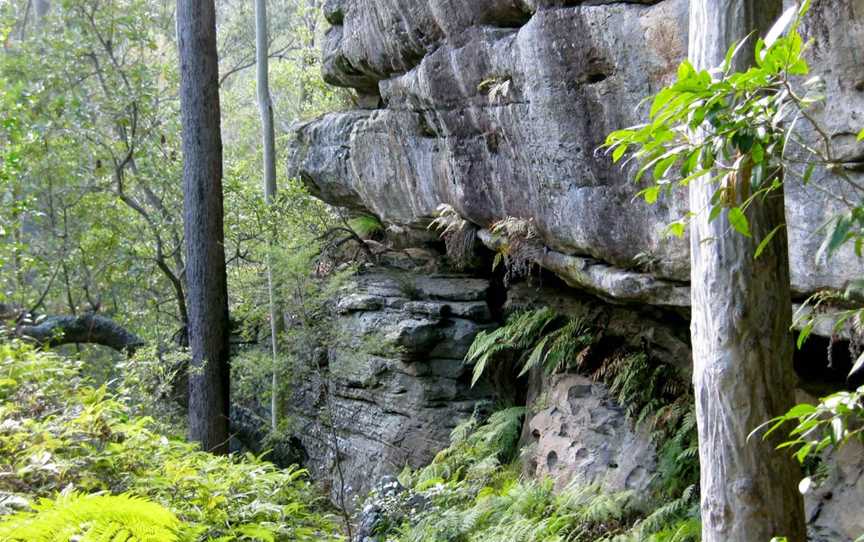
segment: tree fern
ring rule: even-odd
[[[61,495],[55,500],[43,499],[34,506],[34,512],[22,512],[11,516],[0,523],[0,539],[9,541],[34,542],[64,542],[74,540],[78,542],[175,542],[181,539],[182,525],[174,514],[160,505],[144,499],[128,495],[88,495],[77,493]]]

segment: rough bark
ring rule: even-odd
[[[704,542],[741,542],[768,541],[774,536],[785,536],[792,542],[806,540],[802,498],[796,487],[801,473],[787,451],[775,451],[776,442],[747,437],[754,428],[791,408],[794,398],[788,249],[786,236],[777,235],[759,259],[753,259],[756,246],[769,232],[784,221],[784,192],[778,191],[764,201],[756,199],[746,212],[753,235],[750,239],[734,231],[725,212],[712,222],[708,221],[711,197],[717,187],[704,180],[690,184],[690,209],[697,213],[691,232],[692,314],[691,327],[694,364],[694,380],[701,466],[701,505]],[[754,30],[763,35],[779,14],[780,0],[691,0],[689,58],[699,70],[721,65],[728,48]],[[736,69],[747,69],[753,54],[745,51],[738,57]],[[749,182],[742,173],[740,182]]]
[[[33,341],[40,345],[52,347],[68,344],[99,344],[121,352],[126,352],[130,354],[145,344],[144,340],[107,317],[93,314],[86,314],[81,316],[49,316],[36,323],[24,323],[17,325],[14,329],[15,336]]]
[[[177,15],[177,30],[181,71],[180,86],[183,151],[184,228],[186,245],[186,269],[188,285],[189,336],[192,358],[189,379],[189,439],[202,443],[202,449],[217,453],[226,453],[228,449],[229,395],[229,330],[223,223],[222,154],[214,0],[178,0]]]
[[[275,135],[272,101],[269,89],[268,32],[267,23],[266,0],[255,0],[256,30],[256,46],[257,90],[262,132],[263,166],[263,190],[265,202],[268,206],[273,204],[277,190],[276,178]],[[282,310],[276,298],[272,259],[268,254],[267,265],[267,275],[270,317],[272,358],[274,366],[271,385],[271,425],[274,432],[277,427],[280,413],[279,405],[277,360],[278,356],[278,339],[283,330]]]

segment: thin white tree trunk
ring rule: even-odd
[[[266,0],[255,0],[257,91],[262,130],[263,162],[263,190],[266,205],[272,205],[277,192],[276,175],[274,118],[269,87],[268,37]],[[278,425],[280,412],[279,383],[277,366],[278,360],[278,339],[283,329],[282,311],[277,299],[271,258],[268,254],[267,263],[267,273],[271,331],[271,351],[273,363],[271,386],[271,427],[275,431]],[[269,241],[272,246],[273,239]]]
[[[784,220],[784,201],[782,189],[763,201],[756,199],[746,212],[753,238],[744,237],[731,227],[725,211],[710,224],[708,218],[715,186],[704,179],[690,184],[690,207],[697,214],[691,228],[692,317],[691,323],[694,363],[694,377],[701,471],[701,510],[704,542],[768,542],[773,536],[786,536],[790,542],[801,542],[806,539],[803,503],[797,487],[801,472],[788,451],[775,451],[776,441],[765,441],[756,436],[748,441],[748,434],[760,424],[788,410],[793,405],[795,377],[792,365],[791,313],[787,239],[778,234],[758,260],[753,258],[757,243]],[[690,60],[698,70],[722,65],[728,47],[755,31],[762,36],[779,15],[782,0],[690,0]],[[746,69],[752,61],[755,36],[736,59],[738,70]],[[737,182],[749,182],[749,175],[742,171]]]

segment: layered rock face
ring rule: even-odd
[[[388,223],[423,229],[441,203],[450,204],[464,217],[483,228],[507,216],[533,220],[545,244],[556,255],[549,266],[575,286],[586,286],[614,299],[677,305],[688,296],[668,293],[669,287],[689,279],[687,241],[663,237],[664,227],[685,212],[685,194],[652,206],[631,200],[637,191],[629,172],[614,168],[609,158],[596,150],[608,132],[639,122],[646,112],[636,105],[670,81],[680,60],[686,57],[688,0],[653,2],[585,2],[556,0],[391,0],[338,0],[327,3],[331,28],[325,48],[325,76],[331,83],[353,87],[369,95],[378,108],[333,114],[299,128],[293,162],[303,179],[317,194],[331,203],[371,211]],[[853,137],[864,123],[864,75],[859,51],[864,50],[864,4],[861,0],[815,1],[804,31],[819,40],[811,52],[813,68],[825,78],[829,103],[816,112],[847,170],[862,168],[864,149]],[[788,211],[794,291],[800,296],[823,287],[841,287],[861,274],[862,264],[849,251],[828,262],[814,260],[822,237],[815,231],[839,209],[834,197],[845,188],[821,174],[807,188],[790,181]],[[640,277],[625,276],[626,286],[602,278],[633,267],[637,260],[645,273]],[[584,277],[584,271],[598,265],[599,278]],[[659,295],[650,289],[662,285]]]
[[[328,480],[335,503],[340,503],[343,491],[346,504],[353,505],[354,496],[364,496],[381,476],[400,472],[407,465],[415,468],[426,465],[449,441],[449,435],[455,425],[479,410],[480,415],[491,408],[492,393],[487,385],[470,386],[470,369],[462,360],[478,331],[492,324],[487,300],[488,280],[455,275],[423,275],[398,269],[377,268],[356,277],[336,306],[339,316],[337,322],[340,347],[320,352],[320,369],[296,384],[290,410],[296,435],[318,480]],[[335,461],[337,449],[341,460],[338,466]]]

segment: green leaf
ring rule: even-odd
[[[816,166],[816,164],[812,162],[807,165],[801,182],[805,185],[808,183],[812,176]]]
[[[682,82],[686,80],[696,73],[696,72],[690,61],[686,60],[679,65],[677,74],[678,78],[678,82]]]
[[[677,94],[671,89],[667,87],[660,91],[656,96],[652,104],[649,114],[649,118],[654,118]],[[679,73],[680,75],[680,68]]]
[[[663,178],[667,172],[677,160],[678,156],[675,154],[660,161],[656,164],[654,169],[653,174],[655,180],[659,180]]]
[[[785,227],[785,224],[781,224],[776,227],[761,241],[756,250],[754,254],[754,259],[758,259],[774,237],[778,232],[781,228]]]
[[[733,228],[741,234],[747,237],[751,237],[749,223],[743,211],[738,207],[734,207],[729,210],[728,215],[729,221]]]
[[[814,444],[812,442],[808,442],[808,443],[801,447],[794,455],[799,462],[799,463],[803,463],[804,461],[810,453],[813,448]]]
[[[760,38],[757,42],[755,46],[755,59],[757,66],[762,66],[763,61],[765,57],[764,52],[765,44],[764,40]]]
[[[817,410],[815,406],[811,404],[801,403],[803,404],[798,404],[792,407],[783,417],[787,419],[794,418],[801,418],[813,413]]]
[[[864,141],[864,129],[862,129],[858,134],[856,140],[860,142],[860,141]]]
[[[852,225],[852,220],[846,216],[839,216],[835,221],[830,234],[825,239],[818,252],[819,255],[827,252],[828,256],[832,255],[837,250],[846,242]]]
[[[612,153],[613,163],[619,162],[626,152],[628,148],[628,145],[622,143],[617,146]]]
[[[807,339],[811,333],[815,325],[815,320],[810,320],[802,329],[799,334],[797,341],[797,347],[800,351]]]
[[[660,186],[655,185],[647,188],[640,192],[639,195],[641,195],[648,204],[654,204],[658,199],[660,192]]]
[[[751,156],[754,163],[759,164],[763,162],[765,155],[764,149],[761,144],[757,140],[753,145],[751,149]]]
[[[723,206],[719,204],[715,204],[712,208],[709,214],[709,223],[713,222],[719,215],[724,207]]]
[[[685,232],[686,228],[684,223],[680,221],[671,223],[667,226],[666,231],[667,235],[671,235],[678,238],[682,238]]]

